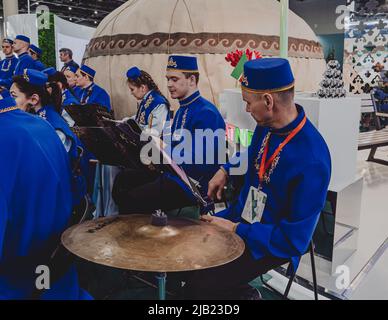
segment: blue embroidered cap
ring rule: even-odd
[[[289,63],[287,59],[279,58],[264,58],[260,59],[257,59],[246,62],[244,66],[244,74],[241,82],[243,90],[254,93],[271,93],[285,91],[291,89],[295,84],[295,80]]]
[[[181,56],[173,55],[169,57],[169,58],[167,66],[167,71],[176,71],[192,73],[197,73],[199,72],[198,67],[197,58],[192,56]]]
[[[55,68],[51,67],[45,69],[41,72],[45,73],[48,77],[49,75],[49,77],[54,75],[57,71]]]
[[[93,69],[85,65],[82,65],[80,69],[84,74],[88,75],[93,78],[95,77],[96,71]]]
[[[128,79],[134,80],[138,79],[141,75],[141,71],[140,69],[136,67],[134,67],[130,68],[127,72],[127,74],[126,74]]]
[[[15,44],[14,43],[14,41],[12,39],[6,38],[4,40],[3,38],[3,43],[7,43],[11,45]]]
[[[15,39],[20,40],[26,42],[30,44],[30,38],[26,36],[22,35],[17,35]]]
[[[36,54],[40,56],[42,54],[42,50],[38,47],[32,44],[31,44],[29,48],[29,49],[35,53]]]
[[[36,70],[30,69],[25,69],[24,72],[23,76],[26,81],[31,84],[37,86],[45,86],[45,85],[48,81],[48,76],[44,73]]]
[[[67,66],[65,70],[65,71],[69,71],[75,73],[77,72],[79,68],[75,66]]]

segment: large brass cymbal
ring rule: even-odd
[[[197,221],[180,218],[169,218],[169,225],[165,227],[157,227],[150,224],[152,218],[148,215],[128,215],[90,221],[70,228],[62,236],[62,243],[72,253],[86,260],[103,265],[128,270],[150,272],[176,272],[198,270],[220,266],[233,261],[243,254],[245,247],[243,240],[235,234],[201,221]]]

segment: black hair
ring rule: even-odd
[[[47,86],[38,86],[31,84],[25,79],[23,75],[15,76],[14,75],[13,80],[14,84],[18,87],[20,91],[28,97],[30,97],[34,94],[36,94],[40,97],[42,106],[49,105],[53,105],[56,111],[61,115],[62,111],[62,93],[57,83],[55,82],[50,82],[45,85]],[[47,92],[50,87],[52,89],[52,93]]]
[[[61,72],[57,71],[56,73],[48,77],[50,83],[53,82],[58,83],[58,82],[62,84],[62,86],[65,90],[69,90],[72,95],[75,96],[76,96],[74,91],[69,85],[66,77],[63,72]]]
[[[186,79],[188,79],[192,76],[194,76],[196,81],[197,86],[199,82],[199,78],[200,74],[197,72],[192,73],[188,72],[183,72],[183,75],[184,73]]]
[[[83,71],[81,69],[80,71],[83,76],[87,76],[89,80],[89,81],[94,82],[94,78],[89,75]]]
[[[134,80],[135,79],[128,78],[128,83],[129,83],[137,87],[140,87],[141,85],[145,85],[147,86],[149,90],[153,90],[155,91],[165,99],[168,108],[169,106],[170,108],[170,103],[166,97],[162,94],[159,88],[152,78],[150,74],[145,71],[141,70],[141,74],[138,78]]]
[[[71,49],[67,48],[62,48],[58,51],[61,53],[63,53],[68,54],[71,59],[73,58],[73,51]]]
[[[69,85],[65,76],[63,72],[56,71],[53,75],[52,75],[48,77],[50,83],[51,82],[58,82],[62,84],[62,85],[65,89],[69,89]]]
[[[31,49],[29,49],[29,51],[36,55],[38,58],[39,60],[41,57],[41,55]]]

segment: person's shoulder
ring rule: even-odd
[[[44,117],[45,117],[50,120],[54,121],[54,120],[58,122],[62,122],[61,120],[65,121],[63,119],[58,113],[53,106],[47,106],[39,113]]]
[[[94,90],[98,93],[107,94],[108,96],[108,93],[104,88],[100,86],[95,83],[94,86]]]
[[[211,102],[205,98],[201,95],[197,101],[196,100],[195,104],[201,106],[201,108],[205,110],[209,110],[213,111],[215,108],[217,111],[217,107]]]
[[[25,61],[33,61],[35,64],[35,60],[28,54],[25,55],[23,55],[23,56],[19,58]]]
[[[4,120],[4,124],[0,125],[1,130],[8,134],[0,134],[3,137],[7,140],[14,138],[19,139],[21,138],[26,141],[33,140],[31,138],[35,137],[37,133],[41,132],[44,135],[50,135],[50,131],[52,134],[52,126],[41,118],[37,116],[30,114],[20,110],[18,110],[8,114],[4,114],[0,119],[0,120]]]
[[[322,163],[324,166],[331,162],[331,158],[329,149],[325,140],[320,133],[311,122],[308,118],[306,124],[301,132],[299,140],[300,144],[300,152],[298,152],[299,156],[307,163]]]
[[[35,61],[37,65],[41,67],[45,67],[45,66],[42,61],[38,60]]]
[[[167,103],[166,98],[161,95],[157,92],[156,91],[152,91],[151,95],[150,95],[152,98],[152,103],[158,105],[162,104],[166,104]]]
[[[201,106],[201,113],[213,114],[215,116],[222,118],[221,114],[219,110],[213,103],[201,96],[200,100],[199,98],[199,103]]]
[[[77,63],[73,60],[72,60],[69,65],[74,67],[79,68],[79,64]]]

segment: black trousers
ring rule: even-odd
[[[151,214],[160,209],[164,211],[172,210],[190,206],[195,206],[196,202],[188,197],[178,184],[170,179],[164,178],[157,173],[154,173],[147,169],[139,170],[129,169],[122,172],[116,177],[113,188],[112,196],[119,209],[119,214]]]
[[[274,269],[289,262],[289,260],[275,257],[265,257],[259,260],[255,260],[247,248],[243,255],[236,260],[226,265],[219,267],[210,269],[191,272],[186,283],[184,291],[184,298],[190,300],[238,300],[242,298],[249,287],[248,283],[252,281],[261,275],[266,273],[270,270]]]

